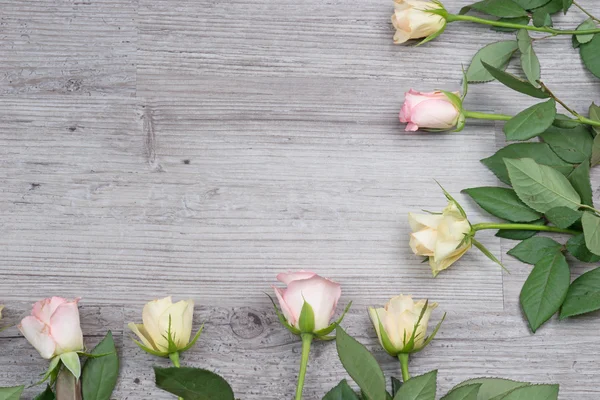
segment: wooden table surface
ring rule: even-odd
[[[409,248],[407,212],[444,207],[445,200],[434,178],[461,200],[474,223],[492,219],[459,192],[463,188],[500,184],[479,162],[505,144],[500,124],[471,121],[463,132],[450,134],[405,133],[397,115],[407,89],[459,89],[462,69],[482,45],[514,36],[463,23],[452,24],[437,40],[420,47],[392,45],[391,1],[289,0],[213,1],[207,0],[0,0],[0,303],[6,304],[6,321],[15,322],[28,313],[32,302],[47,296],[81,297],[82,322],[87,344],[92,347],[109,328],[114,332],[123,361],[115,399],[173,399],[154,387],[151,366],[169,364],[142,352],[131,342],[126,322],[140,320],[143,302],[168,294],[197,301],[195,325],[207,324],[197,347],[183,356],[182,364],[211,368],[230,380],[239,399],[290,399],[294,392],[301,343],[279,324],[266,295],[279,271],[308,268],[343,284],[342,303],[355,302],[343,326],[375,352],[387,375],[399,375],[398,363],[379,348],[365,309],[401,292],[439,302],[434,318],[449,314],[436,340],[410,363],[415,374],[439,368],[439,395],[473,375],[561,383],[561,400],[599,399],[600,314],[560,322],[554,319],[534,336],[529,332],[518,305],[518,293],[530,269],[505,254],[516,243],[486,234],[480,239],[511,269],[509,276],[476,250],[468,253],[459,263],[435,279]],[[585,70],[568,36],[536,42],[544,81],[564,100],[583,113],[592,101],[600,101],[600,82]],[[14,328],[0,334],[0,385],[35,382],[47,364]],[[317,399],[345,376],[332,343],[318,343],[311,354],[305,399]],[[472,110],[515,113],[536,101],[494,83],[472,86],[465,105]],[[556,17],[557,26],[574,27],[585,18],[575,7],[568,15]],[[468,0],[446,0],[447,9],[457,12]],[[595,201],[600,200],[600,172],[593,175]],[[596,0],[580,0],[591,11],[600,12]],[[575,264],[576,275],[591,267]],[[28,399],[39,389],[27,389]],[[509,69],[517,71],[518,58]]]

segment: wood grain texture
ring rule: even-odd
[[[343,283],[342,303],[355,302],[344,326],[374,351],[388,375],[399,375],[398,364],[379,349],[365,309],[401,292],[436,300],[449,316],[433,346],[412,358],[414,374],[440,369],[439,393],[472,376],[497,376],[561,384],[561,400],[596,400],[599,396],[596,373],[600,352],[598,315],[547,324],[533,337],[518,308],[518,294],[530,268],[503,254],[514,244],[486,233],[479,239],[510,268],[509,276],[477,251],[470,251],[454,268],[435,279],[408,247],[407,212],[443,208],[445,201],[433,178],[461,200],[474,223],[491,219],[459,192],[464,188],[500,184],[478,161],[505,145],[500,124],[471,121],[463,132],[445,135],[406,133],[396,117],[407,89],[459,89],[461,69],[484,44],[513,37],[473,25],[455,23],[437,40],[421,47],[392,45],[391,3],[369,0],[353,5],[338,1],[235,1],[189,0],[0,1],[0,278],[0,303],[7,304],[7,323],[14,323],[28,313],[29,304],[47,295],[80,296],[86,344],[92,347],[109,328],[114,332],[122,359],[121,376],[114,399],[172,399],[153,387],[152,365],[168,365],[140,351],[130,339],[125,323],[139,320],[143,302],[169,294],[197,301],[195,324],[207,323],[198,347],[183,356],[183,364],[212,368],[230,380],[239,399],[279,399],[293,397],[301,344],[279,324],[265,295],[278,271],[309,268]],[[535,42],[545,81],[563,100],[582,112],[600,96],[599,81],[585,71],[567,36]],[[47,365],[13,328],[0,335],[0,385],[35,382]],[[319,343],[312,353],[305,399],[318,399],[345,375],[331,343]],[[478,111],[515,113],[536,101],[495,84],[472,85],[465,106]],[[573,27],[585,18],[576,10],[556,18],[556,26]],[[470,1],[446,0],[446,7],[454,12]],[[598,171],[593,176],[595,199],[600,200]],[[582,0],[581,4],[600,14],[595,1]],[[591,267],[574,263],[574,276]],[[32,398],[36,389],[27,389],[26,398]],[[518,59],[509,70],[518,71]]]

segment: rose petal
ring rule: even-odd
[[[18,328],[29,342],[39,353],[44,359],[51,359],[54,355],[56,347],[56,344],[50,335],[50,327],[32,315],[24,318]]]
[[[341,295],[341,286],[337,283],[331,281],[316,275],[310,279],[298,280],[291,282],[283,295],[286,304],[293,310],[301,310],[305,300],[311,306],[314,312],[315,322],[315,330],[323,329],[329,326],[330,320],[334,313],[339,299]]]
[[[68,300],[60,297],[51,297],[39,301],[35,303],[33,307],[32,314],[34,316],[44,323],[49,324],[52,316],[56,310],[60,305],[68,302]]]
[[[133,333],[137,335],[137,336],[142,342],[145,346],[151,349],[155,350],[159,350],[154,344],[152,341],[151,337],[150,337],[145,329],[143,324],[136,324],[132,322],[128,324],[128,326]]]
[[[151,301],[144,306],[142,316],[143,324],[147,332],[156,346],[161,346],[161,349],[166,346],[167,340],[162,336],[166,333],[159,328],[159,321],[161,316],[172,304],[172,298],[170,296],[164,298]]]
[[[308,271],[297,271],[299,272],[295,272],[281,273],[277,275],[276,279],[281,282],[287,285],[296,280],[309,279],[316,275],[314,272]]]
[[[56,353],[61,354],[66,352],[79,351],[83,350],[83,336],[80,325],[80,320],[77,301],[63,303],[57,307],[51,318],[50,323],[51,330],[50,334],[56,343]]]

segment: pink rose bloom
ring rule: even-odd
[[[71,301],[58,297],[53,297],[39,301],[33,305],[32,315],[24,318],[18,328],[28,341],[33,345],[43,358],[50,359],[64,353],[79,351],[83,350],[83,336],[80,325],[80,321],[78,309],[78,299]]]
[[[311,306],[314,312],[315,324],[314,330],[318,331],[328,327],[331,319],[334,313],[339,299],[341,295],[341,285],[325,278],[323,278],[313,272],[303,271],[293,273],[282,273],[277,276],[277,280],[287,285],[287,289],[282,289],[274,287],[276,295],[283,313],[289,324],[299,329],[298,321],[305,301]]]
[[[443,92],[438,91],[426,93],[419,92],[411,89],[405,95],[405,101],[400,112],[400,122],[407,123],[406,131],[416,131],[421,128],[447,130],[456,126],[460,116],[460,111]],[[454,94],[459,95],[458,91]]]

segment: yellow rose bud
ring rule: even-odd
[[[165,298],[152,301],[146,304],[143,309],[142,316],[143,324],[128,323],[128,327],[140,338],[141,343],[137,342],[140,347],[149,353],[161,356],[166,356],[172,353],[185,351],[191,347],[199,337],[201,329],[198,333],[191,341],[192,325],[194,305],[193,300],[181,301],[173,304],[170,296]]]
[[[446,20],[441,16],[424,10],[443,9],[441,5],[434,2],[415,0],[395,0],[394,3],[395,12],[392,16],[392,23],[396,31],[394,38],[394,43],[400,44],[412,39],[424,38],[440,31],[446,27]]]
[[[429,257],[429,262],[434,276],[446,269],[463,256],[472,247],[471,232],[471,225],[461,210],[454,201],[450,201],[448,205],[441,214],[417,214],[409,213],[409,221],[412,231],[409,244],[414,254]]]
[[[390,355],[395,356],[402,353],[412,353],[422,350],[429,342],[433,337],[439,326],[431,336],[427,339],[427,332],[428,324],[432,311],[437,307],[437,303],[429,303],[425,300],[413,301],[411,296],[400,295],[392,298],[383,308],[369,308],[369,314],[378,336],[380,342],[382,346]]]

